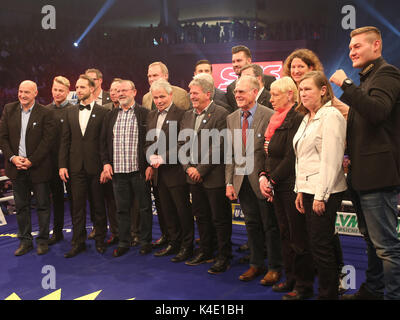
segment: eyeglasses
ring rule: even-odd
[[[236,89],[233,91],[234,95],[239,94],[244,94],[244,93],[252,91],[252,89],[246,90],[240,90]]]

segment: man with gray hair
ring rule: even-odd
[[[226,118],[229,114],[227,110],[217,105],[211,100],[214,90],[212,78],[206,74],[200,74],[195,76],[189,85],[190,91],[190,98],[194,109],[186,112],[181,123],[181,130],[189,128],[192,134],[186,137],[185,141],[180,141],[180,157],[185,152],[186,161],[180,158],[192,195],[192,212],[196,219],[198,224],[200,239],[200,249],[198,254],[185,264],[192,266],[213,261],[214,247],[216,241],[218,252],[216,262],[207,272],[214,274],[224,272],[230,267],[231,253],[232,213],[231,204],[225,196],[224,182],[225,178],[224,151],[222,139],[219,135],[226,127]],[[207,135],[212,129],[219,141],[215,141],[212,135]],[[212,159],[217,150],[218,159]],[[185,147],[189,146],[189,151]]]
[[[159,79],[152,83],[150,90],[152,97],[157,109],[150,112],[147,118],[147,129],[146,154],[149,165],[146,170],[146,176],[152,178],[153,190],[158,190],[153,195],[159,197],[162,215],[158,219],[163,219],[167,227],[168,231],[169,241],[167,247],[155,253],[157,257],[170,255],[177,253],[177,255],[170,260],[173,262],[181,262],[190,258],[193,253],[194,227],[194,221],[191,211],[189,188],[186,182],[185,174],[182,167],[177,160],[177,152],[178,138],[180,123],[185,113],[185,111],[177,107],[173,102],[173,90],[171,85],[164,79]]]
[[[250,252],[250,268],[238,278],[242,281],[250,281],[266,272],[264,252],[264,242],[267,249],[268,261],[268,272],[262,281],[264,285],[272,285],[279,281],[281,276],[282,262],[279,230],[272,204],[266,201],[259,188],[258,174],[263,170],[265,160],[264,143],[264,135],[273,111],[266,107],[257,103],[256,99],[260,86],[256,78],[248,75],[243,75],[238,79],[234,92],[235,98],[239,109],[228,116],[227,121],[227,127],[231,132],[232,140],[233,158],[226,166],[226,195],[231,201],[239,199],[241,208],[244,214]],[[241,135],[234,134],[241,129]],[[239,161],[239,158],[246,158],[246,161]]]
[[[270,100],[271,96],[269,90],[268,90],[264,87],[264,83],[263,78],[264,75],[262,67],[256,64],[248,64],[241,68],[239,77],[243,75],[247,75],[252,76],[256,78],[259,84],[260,90],[259,90],[257,95],[256,100],[259,104],[266,106],[271,109],[273,109],[272,104],[271,106]]]

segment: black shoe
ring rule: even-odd
[[[139,251],[139,252],[141,255],[145,255],[151,253],[152,249],[153,248],[151,244],[145,244],[147,245],[143,245]]]
[[[37,247],[37,254],[39,255],[43,255],[47,253],[48,253],[49,248],[47,243],[39,243]]]
[[[286,294],[281,298],[284,300],[304,300],[312,298],[314,296],[313,292],[305,292],[301,293],[296,290],[294,290]]]
[[[187,260],[193,256],[193,249],[191,248],[182,248],[178,253],[178,254],[170,260],[173,262],[182,262],[186,260]]]
[[[217,259],[216,263],[208,270],[208,273],[213,274],[218,274],[222,273],[226,271],[230,268],[230,260],[226,258],[222,259]]]
[[[53,232],[52,237],[49,239],[48,244],[49,245],[51,246],[64,239],[63,233],[61,232],[62,233]]]
[[[17,250],[14,253],[15,256],[21,256],[26,254],[32,250],[33,250],[33,246],[32,243],[28,244],[25,244],[21,243]]]
[[[167,247],[158,251],[153,255],[156,257],[161,257],[170,255],[175,254],[177,254],[179,250],[179,248],[170,244]]]
[[[86,246],[85,243],[81,243],[83,244],[75,245],[73,246],[70,251],[65,254],[64,255],[65,258],[70,258],[74,257],[80,253],[86,250]]]
[[[287,292],[291,292],[294,288],[294,282],[291,282],[285,281],[280,283],[272,285],[272,290],[275,292],[281,292],[279,293]]]
[[[106,243],[102,242],[103,241],[99,242],[101,241],[97,242],[96,240],[96,249],[98,253],[103,254],[104,254],[107,248],[107,247]]]
[[[384,296],[382,295],[378,295],[371,292],[367,289],[365,283],[363,283],[357,292],[353,294],[345,294],[341,296],[341,300],[383,300],[384,298]]]
[[[166,235],[162,235],[159,239],[152,243],[153,248],[158,248],[168,244],[168,239]]]
[[[116,247],[118,248],[114,249],[113,254],[114,257],[119,257],[125,254],[129,251],[129,248],[123,247]]]
[[[190,260],[185,262],[186,265],[194,266],[199,265],[205,263],[210,263],[214,261],[214,257],[213,259],[212,255],[207,255],[201,252],[194,257]]]
[[[109,246],[113,245],[118,244],[119,240],[119,238],[117,236],[111,235],[109,239],[106,241],[106,245]]]

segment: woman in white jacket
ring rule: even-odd
[[[333,92],[328,80],[321,71],[313,71],[306,74],[299,83],[299,91],[300,103],[297,110],[306,114],[293,140],[293,144],[296,157],[296,174],[295,191],[298,195],[295,202],[297,210],[306,215],[306,221],[308,236],[315,265],[317,269],[319,282],[319,299],[338,299],[338,284],[339,278],[337,262],[334,246],[334,236],[336,213],[340,206],[344,192],[347,188],[342,164],[345,147],[346,131],[346,121],[340,112],[330,104],[333,97]]]

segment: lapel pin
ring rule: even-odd
[[[96,115],[94,114],[92,115],[93,119]]]
[[[208,117],[210,118],[211,117],[211,113],[208,113]]]
[[[258,133],[258,137],[261,137],[261,135],[262,134]]]
[[[168,121],[167,119],[166,124],[169,124],[169,120]]]
[[[37,123],[35,122],[33,122],[33,126],[36,126]]]
[[[203,119],[203,123],[206,123],[207,122],[206,119]]]
[[[60,122],[64,122],[64,119],[60,119]]]

